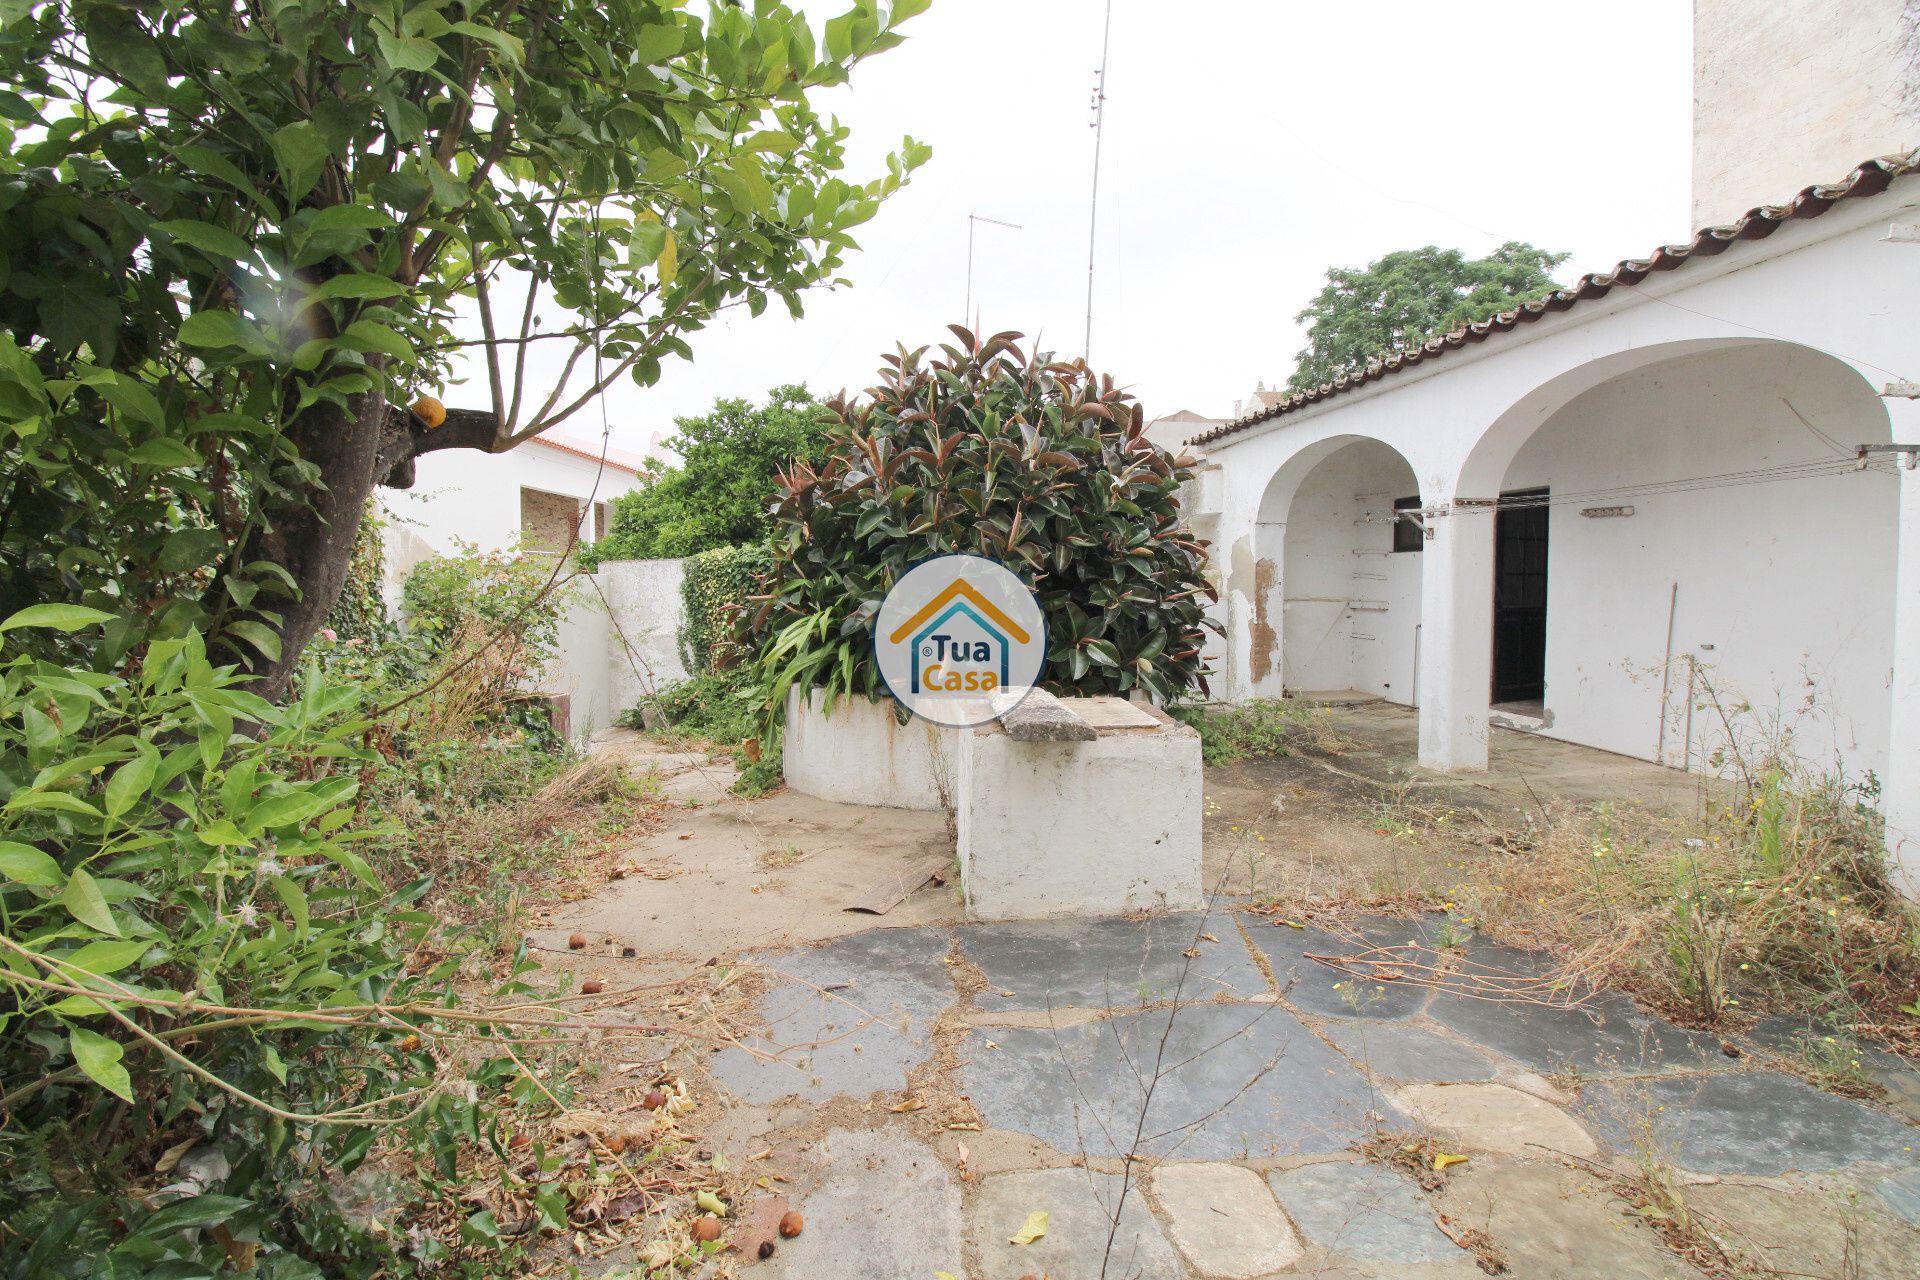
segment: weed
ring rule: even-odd
[[[1844,1012],[1861,1032],[1910,1044],[1920,1039],[1920,1024],[1899,1009],[1920,994],[1920,916],[1892,883],[1870,788],[1775,761],[1745,764],[1730,789],[1709,800],[1696,819],[1676,820],[1607,806],[1546,810],[1523,845],[1487,843],[1493,859],[1476,859],[1465,883],[1452,892],[1488,930],[1523,941],[1551,943],[1568,958],[1568,968],[1598,983],[1627,986],[1677,1017],[1704,1026],[1763,1009]]]
[[[1776,1273],[1762,1268],[1726,1239],[1726,1229],[1689,1203],[1683,1175],[1666,1155],[1652,1114],[1636,1118],[1630,1134],[1630,1171],[1581,1161],[1590,1171],[1602,1177],[1647,1225],[1657,1233],[1667,1248],[1712,1280],[1739,1280]]]
[[[1796,1037],[1789,1047],[1792,1063],[1816,1083],[1834,1092],[1855,1096],[1878,1097],[1883,1091],[1864,1066],[1864,1048],[1853,1036],[1845,1033],[1826,1035],[1809,1032]]]
[[[1170,715],[1200,733],[1204,765],[1229,764],[1246,758],[1285,756],[1301,745],[1327,750],[1333,743],[1322,709],[1296,701],[1280,699],[1260,699],[1232,706],[1176,705],[1168,708]]]
[[[749,799],[769,794],[785,785],[780,759],[777,750],[767,754],[757,761],[742,760],[739,775],[732,788],[735,794]]]

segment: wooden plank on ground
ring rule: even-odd
[[[935,855],[920,860],[911,865],[908,870],[880,881],[858,900],[846,906],[845,911],[884,915],[929,881],[943,876],[951,860],[947,855]]]

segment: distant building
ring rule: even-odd
[[[386,594],[394,602],[407,575],[422,559],[455,552],[463,542],[489,551],[516,546],[563,551],[575,537],[588,542],[606,534],[612,499],[642,487],[641,471],[649,458],[608,448],[603,468],[599,443],[545,434],[501,455],[454,448],[422,455],[416,461],[416,482],[410,490],[379,489],[384,514]]]
[[[1220,425],[1226,420],[1210,417],[1185,409],[1163,415],[1148,422],[1143,431],[1147,439],[1176,456],[1184,453],[1197,458],[1203,456],[1201,450],[1186,443],[1193,438]]]

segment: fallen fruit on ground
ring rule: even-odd
[[[604,991],[605,983],[600,979],[589,979],[582,983],[581,990],[582,994],[597,994]]]
[[[799,1236],[804,1228],[804,1219],[798,1211],[788,1211],[780,1220],[778,1228],[780,1235],[784,1238],[793,1238]]]
[[[568,944],[570,949],[577,950],[585,948],[588,944],[589,940],[584,934],[575,933],[569,937]]]
[[[695,1221],[692,1227],[692,1235],[695,1241],[703,1243],[718,1240],[723,1230],[722,1224],[718,1218],[710,1214],[701,1217]]]
[[[658,1088],[649,1092],[643,1100],[643,1106],[649,1110],[659,1110],[667,1104],[667,1095]]]

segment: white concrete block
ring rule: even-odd
[[[995,724],[960,731],[956,806],[958,853],[969,914],[976,919],[1009,919],[1067,915],[1110,915],[1145,909],[1190,909],[1202,906],[1201,820],[1202,812],[1201,747],[1197,733],[1156,711],[1098,700],[1063,700],[1101,730],[1092,742],[1015,742]]]
[[[828,714],[822,691],[792,689],[787,698],[783,767],[787,785],[800,793],[845,803],[917,810],[937,810],[951,807],[957,732],[916,718],[900,724],[892,699],[875,702],[858,697],[839,700]]]

